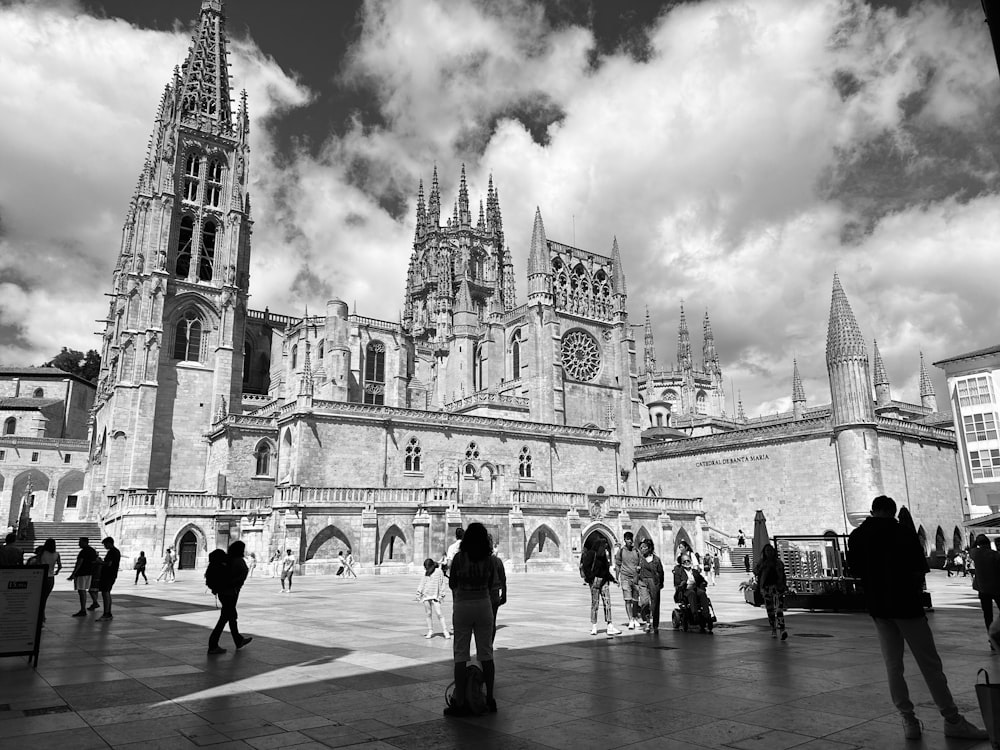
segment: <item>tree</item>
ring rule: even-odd
[[[100,372],[101,361],[98,352],[92,349],[85,354],[79,351],[62,347],[61,352],[52,359],[44,364],[45,367],[53,367],[78,376],[92,382],[96,382]]]

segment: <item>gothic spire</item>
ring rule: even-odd
[[[613,240],[612,257],[612,270],[614,293],[622,295],[625,295],[627,291],[617,238],[615,236]]]
[[[827,338],[826,353],[828,365],[833,362],[846,357],[867,359],[866,344],[842,286],[838,275],[834,274],[834,278]]]
[[[708,311],[706,309],[703,321],[703,358],[706,371],[710,373],[714,373],[719,369],[718,364],[718,354],[715,346],[713,333]]]
[[[428,229],[433,230],[439,228],[441,208],[440,199],[440,193],[437,170],[435,165],[433,171],[430,194],[428,203],[427,214],[427,221]]]
[[[529,253],[527,273],[529,277],[536,274],[544,274],[549,272],[549,263],[547,243],[540,208],[536,208]]]
[[[504,308],[505,311],[513,309],[516,305],[516,293],[513,258],[509,246],[506,246],[503,256],[503,282],[502,289]]]
[[[680,310],[680,318],[678,330],[677,364],[680,369],[685,371],[692,369],[690,338],[686,318],[682,302]]]
[[[427,217],[425,205],[424,190],[422,179],[418,182],[418,190],[416,214],[416,226],[415,233],[417,237],[422,236],[425,232]]]
[[[793,404],[806,402],[806,398],[802,382],[797,364],[797,360],[793,359],[793,373],[792,396],[792,400]]]
[[[454,312],[475,312],[475,307],[472,299],[471,292],[467,278],[463,277],[460,283],[457,297],[455,301]]]
[[[460,219],[459,216],[459,205],[457,199],[453,208],[453,212],[452,225],[458,228]]]
[[[744,424],[747,420],[741,395],[741,392],[738,392],[737,407],[737,412],[736,417],[737,421]]]
[[[654,340],[648,306],[646,308],[644,330],[644,368],[647,375],[651,375],[655,370],[656,365]]]
[[[485,220],[484,207],[482,199],[480,199],[479,204],[479,213],[477,223],[477,229],[480,231],[484,231],[486,227]]]
[[[881,355],[876,340],[873,340],[873,353],[874,365],[873,382],[876,387],[883,385],[888,386],[890,384],[886,369]]]
[[[921,403],[924,407],[936,412],[937,407],[935,390],[925,365],[923,353],[921,350],[920,355],[920,361],[919,382]]]
[[[305,340],[305,348],[302,374],[300,378],[299,396],[313,396],[314,392],[314,381],[310,357],[310,348],[308,340]]]
[[[464,162],[461,168],[461,170],[457,208],[457,223],[461,226],[469,226],[471,223],[471,215],[469,205],[469,198],[466,177],[466,172]]]
[[[187,58],[182,66],[180,84],[181,116],[184,121],[213,132],[230,134],[232,130],[232,113],[225,27],[225,17],[222,0],[203,0],[198,23]]]

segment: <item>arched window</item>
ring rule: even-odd
[[[658,427],[662,427],[663,425],[663,417],[662,413],[657,413],[656,416],[656,426]]]
[[[520,331],[516,331],[511,340],[511,354],[512,370],[511,375],[512,379],[519,379],[521,375],[520,348],[521,344],[520,335]]]
[[[478,459],[480,457],[480,453],[476,442],[471,441],[468,446],[465,454],[467,459],[472,460]]]
[[[404,469],[408,472],[421,472],[421,448],[417,438],[413,437],[408,442],[405,451]]]
[[[370,341],[366,347],[364,369],[364,404],[384,405],[385,381],[385,347],[383,343],[378,341]]]
[[[318,345],[318,360],[321,364],[324,357],[324,353],[325,349],[324,345],[325,343],[322,339]]]
[[[36,398],[44,398],[44,389],[42,388],[36,388],[33,392],[33,397]]]
[[[199,267],[198,276],[201,281],[211,281],[213,277],[214,260],[217,235],[217,224],[210,220],[205,222],[202,231],[202,238],[201,251],[199,255]]]
[[[180,278],[187,278],[190,270],[194,224],[194,220],[192,216],[186,214],[181,220],[179,230],[176,261],[175,268],[175,275]]]
[[[194,310],[189,309],[177,323],[175,333],[173,358],[182,361],[201,361],[202,324],[197,314]]]
[[[520,452],[519,459],[519,475],[521,478],[528,479],[532,477],[532,457],[527,446],[523,446]]]
[[[16,420],[14,417],[10,417],[5,420],[3,430],[3,435],[12,435],[16,434]]]
[[[291,352],[291,366],[293,370],[297,368],[297,345],[293,345]]]
[[[696,409],[697,413],[702,414],[706,413],[706,395],[703,391],[699,391],[696,397]]]
[[[256,459],[256,468],[255,472],[257,476],[270,476],[271,470],[272,447],[268,441],[262,441],[258,445],[254,455]]]
[[[477,344],[474,349],[473,362],[473,391],[478,391],[485,388],[484,377],[484,372],[485,368],[484,363],[485,355],[484,348],[481,344]]]
[[[216,159],[210,162],[208,170],[208,180],[206,190],[206,197],[208,205],[215,207],[219,207],[221,201],[222,181],[222,162]]]
[[[475,477],[475,466],[470,463],[465,465],[464,470],[464,475],[469,478]]]
[[[185,169],[184,200],[190,202],[196,202],[197,200],[201,162],[200,157],[196,154],[191,153],[187,157]]]

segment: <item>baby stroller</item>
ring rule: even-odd
[[[692,608],[688,601],[686,590],[678,588],[675,592],[674,599],[677,606],[673,611],[671,617],[672,624],[675,630],[682,630],[686,632],[693,627],[698,627],[701,633],[713,633],[714,624],[717,620],[712,603],[706,593],[704,598],[705,602],[697,611]]]

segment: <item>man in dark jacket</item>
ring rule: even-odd
[[[922,581],[929,568],[916,536],[904,529],[895,519],[896,503],[883,494],[873,500],[871,514],[849,537],[848,563],[853,576],[862,580],[867,608],[874,621],[887,671],[890,694],[902,717],[906,739],[918,739],[921,735],[921,723],[916,719],[904,676],[903,647],[907,644],[923,675],[932,696],[945,720],[944,732],[947,737],[987,740],[987,733],[968,722],[959,712],[949,688],[923,607]]]
[[[983,612],[985,624],[988,632],[994,619],[993,610],[994,601],[1000,608],[1000,554],[992,548],[988,537],[980,533],[975,540],[975,546],[969,555],[974,563],[973,589],[977,591]],[[991,639],[990,644],[991,650],[996,650]]]

